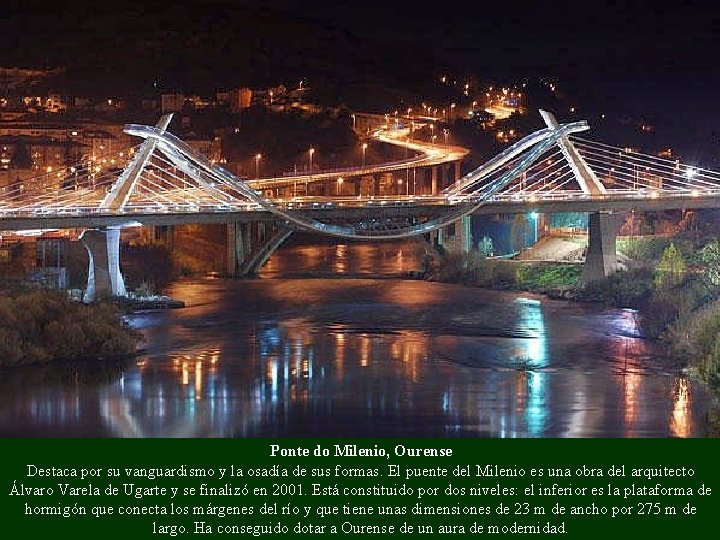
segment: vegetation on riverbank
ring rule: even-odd
[[[579,264],[563,263],[537,263],[529,261],[511,261],[486,258],[478,253],[462,254],[447,253],[443,257],[442,263],[430,273],[430,279],[434,281],[459,283],[501,290],[525,290],[543,294],[555,295],[578,286],[582,268]]]
[[[496,289],[527,290],[557,298],[566,298],[580,301],[599,302],[609,306],[637,309],[641,314],[642,331],[646,337],[664,341],[670,354],[677,360],[696,372],[714,391],[720,393],[720,244],[716,237],[697,238],[680,236],[673,238],[646,238],[624,239],[618,242],[618,251],[627,258],[626,268],[603,280],[584,285],[580,283],[581,266],[563,263],[538,263],[487,259],[476,253],[465,256],[446,254],[441,265],[431,273],[430,280],[460,283]]]
[[[64,293],[48,290],[16,291],[0,297],[0,366],[8,366],[41,363],[59,360],[83,360],[120,358],[134,354],[140,335],[125,326],[115,306],[109,302],[87,305],[70,300]]]

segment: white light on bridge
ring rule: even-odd
[[[16,235],[21,236],[31,237],[40,236],[45,233],[50,232],[54,232],[59,229],[34,229],[32,230],[20,230],[16,231]]]

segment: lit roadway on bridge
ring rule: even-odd
[[[377,128],[371,131],[371,138],[376,141],[403,147],[417,154],[409,158],[380,164],[321,171],[310,174],[301,174],[276,178],[247,179],[246,183],[256,189],[271,189],[290,186],[297,183],[303,183],[323,180],[385,173],[417,167],[429,167],[459,161],[467,156],[469,150],[462,147],[440,144],[435,144],[411,139],[411,130],[407,128],[396,129],[392,125]],[[371,118],[371,115],[361,115],[356,116]],[[377,122],[381,118],[384,124],[384,118],[378,116]],[[415,123],[418,127],[423,124]]]
[[[125,131],[145,138],[146,156],[135,153],[136,175],[129,180],[121,175],[94,190],[59,190],[43,192],[30,200],[22,194],[0,201],[0,228],[7,231],[70,228],[82,228],[269,220],[282,221],[319,232],[364,238],[361,229],[339,228],[334,223],[408,218],[408,225],[394,237],[423,233],[471,214],[542,212],[621,212],[631,210],[659,210],[683,208],[717,208],[720,201],[720,174],[637,153],[625,155],[621,149],[583,139],[572,139],[589,164],[567,159],[568,135],[589,129],[584,121],[570,124],[555,125],[528,135],[456,182],[439,195],[346,196],[300,197],[268,199],[259,191],[260,187],[319,181],[350,175],[348,170],[246,182],[215,165],[185,143],[159,127],[127,126]],[[407,160],[352,169],[353,176],[458,161],[468,154],[466,149],[411,140],[407,130],[389,127],[379,119],[371,135],[378,141],[404,146],[419,154]],[[591,165],[602,193],[591,193],[577,190],[578,163],[587,168]],[[103,206],[103,198],[124,181],[135,197],[124,199],[118,207]],[[168,188],[162,183],[172,177],[177,183]],[[152,158],[159,160],[149,172],[146,166]],[[609,184],[607,189],[599,183],[600,177]]]
[[[122,215],[112,214],[90,207],[63,215],[10,217],[2,217],[2,229],[10,231],[39,229],[88,228],[111,226],[148,225],[174,225],[198,223],[213,223],[263,221],[274,221],[282,218],[256,205],[248,204],[245,209],[211,211],[206,209],[198,210],[190,205],[179,204],[175,209],[159,213],[153,208],[136,208]],[[610,192],[602,196],[587,195],[580,192],[549,197],[512,197],[501,195],[488,200],[473,213],[477,215],[526,213],[534,211],[542,213],[585,212],[659,211],[682,208],[716,208],[720,206],[720,189],[699,196],[688,193],[655,198],[641,197],[634,194]],[[415,217],[436,216],[453,211],[454,204],[445,196],[429,196],[416,196],[344,198],[299,197],[289,201],[278,201],[277,206],[292,214],[296,212],[321,220],[376,218]]]

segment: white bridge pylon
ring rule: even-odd
[[[146,139],[103,201],[101,209],[117,214],[145,212],[211,212],[265,210],[293,226],[307,230],[340,237],[364,239],[380,239],[403,238],[425,233],[438,229],[474,212],[489,199],[534,168],[547,169],[542,160],[546,154],[555,155],[558,151],[555,147],[567,140],[568,135],[590,129],[585,121],[550,126],[528,135],[486,163],[460,179],[443,193],[443,198],[434,202],[438,205],[438,215],[423,217],[424,221],[411,220],[388,227],[378,218],[376,201],[367,201],[367,216],[356,219],[354,223],[336,223],[322,221],[304,212],[266,198],[230,172],[214,164],[206,157],[166,130],[171,118],[166,114],[156,126],[126,125],[125,132]]]
[[[572,170],[574,176],[584,193],[594,195],[604,195],[607,191],[605,187],[598,179],[594,172],[574,146],[567,136],[563,136],[557,141],[564,157]],[[557,129],[559,125],[554,115],[548,111],[540,110],[540,113],[548,128]]]
[[[125,168],[100,205],[100,209],[112,211],[121,211],[127,203],[131,192],[140,178],[152,155],[157,143],[156,139],[147,139],[135,153]],[[162,116],[155,127],[162,131],[166,130],[173,116],[173,112]]]

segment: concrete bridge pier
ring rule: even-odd
[[[284,224],[279,223],[270,225],[265,223],[252,222],[248,223],[227,223],[227,275],[233,277],[245,277],[257,275],[260,269],[274,252],[292,233],[292,229]]]
[[[247,242],[243,237],[243,230],[242,223],[233,222],[226,224],[226,245],[227,249],[226,260],[226,271],[228,276],[236,276],[242,263],[245,258],[245,246]]]
[[[88,252],[89,260],[89,265],[87,286],[83,296],[83,303],[90,303],[103,296],[126,296],[127,294],[119,263],[120,259],[120,227],[109,227],[103,230],[97,229],[87,229],[81,234],[80,239]]]
[[[431,194],[433,195],[437,195],[438,191],[438,167],[436,166],[432,166],[431,169]]]
[[[451,224],[438,229],[435,237],[431,236],[436,244],[446,251],[459,254],[468,254],[472,249],[473,245],[472,224],[470,216],[466,216]]]
[[[455,222],[455,236],[458,243],[458,246],[461,252],[467,254],[472,250],[473,244],[473,240],[471,216],[466,216]]]
[[[588,215],[588,245],[586,253],[586,258],[581,277],[581,283],[587,283],[603,279],[613,274],[617,269],[616,239],[622,220],[620,215],[606,212],[593,212]]]

